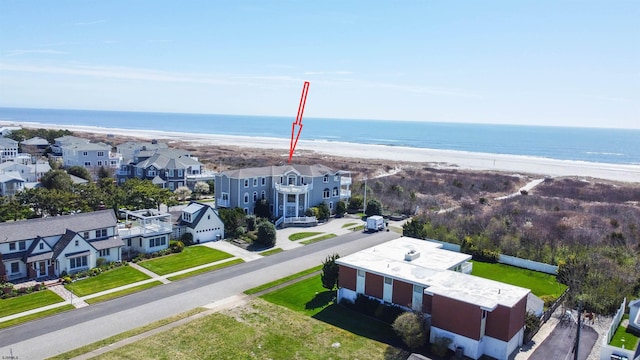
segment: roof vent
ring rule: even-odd
[[[411,261],[416,259],[420,256],[420,252],[419,252],[415,250],[411,250],[405,254],[405,261]]]

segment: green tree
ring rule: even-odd
[[[223,208],[218,210],[219,215],[224,224],[225,233],[225,237],[230,235],[235,234],[235,230],[239,227],[244,226],[244,219],[246,215],[242,209],[237,207],[236,208],[230,209]]]
[[[333,290],[338,286],[339,270],[339,265],[335,261],[341,257],[336,253],[332,255],[327,256],[325,260],[322,264],[323,265],[321,275],[322,286],[329,290]]]
[[[393,329],[408,347],[415,350],[425,345],[426,343],[426,331],[424,325],[424,319],[421,314],[410,312],[405,312],[396,318],[392,325]]]
[[[317,206],[318,211],[318,215],[317,219],[321,221],[328,220],[331,214],[331,212],[327,204],[324,201]]]
[[[174,192],[175,197],[180,201],[184,201],[185,200],[191,196],[192,192],[188,187],[184,186],[179,186]]]
[[[88,181],[92,181],[92,176],[88,169],[84,167],[80,166],[72,166],[67,169],[67,173],[74,176],[84,179]]]
[[[0,197],[0,222],[11,221],[15,221],[29,218],[33,216],[33,212],[30,208],[23,204],[14,196],[8,197]]]
[[[382,215],[382,205],[379,200],[373,199],[367,202],[366,212],[365,212],[367,216],[380,215]]]
[[[271,217],[270,205],[267,199],[260,199],[256,204],[254,211],[254,212],[257,217],[270,219]]]
[[[347,207],[345,202],[343,201],[338,201],[336,205],[335,212],[335,216],[339,218],[339,217],[343,217],[347,210]]]
[[[100,166],[98,169],[97,174],[98,178],[101,179],[109,178],[113,178],[113,170],[109,168],[105,168],[104,166]]]
[[[272,223],[264,221],[260,223],[257,227],[258,232],[257,233],[257,237],[256,242],[265,246],[266,247],[273,247],[276,242],[276,231],[275,227]]]
[[[207,181],[207,183],[209,186],[209,193],[213,195],[214,193],[215,195],[215,182],[214,180],[211,180]]]
[[[70,191],[73,182],[70,176],[63,170],[51,170],[42,176],[41,183],[43,187],[50,190],[55,189],[65,191]]]
[[[348,206],[348,210],[352,212],[357,212],[362,210],[363,208],[364,201],[362,196],[360,195],[354,195],[349,199]]]

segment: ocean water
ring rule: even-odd
[[[365,144],[379,144],[384,145],[530,156],[566,160],[623,164],[640,164],[640,130],[502,125],[370,120],[304,118],[301,140],[336,141]],[[25,121],[49,124],[79,125],[131,129],[150,129],[173,132],[202,133],[270,137],[291,139],[291,125],[295,118],[280,117],[163,113],[48,109],[0,108],[0,121]]]

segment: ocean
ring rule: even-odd
[[[304,118],[300,140],[335,141],[364,144],[373,144],[500,154],[519,155],[565,160],[622,164],[640,164],[640,130],[595,128],[555,127],[399,121]],[[48,124],[79,125],[129,129],[152,129],[176,133],[180,132],[269,137],[290,139],[293,117],[220,115],[108,111],[16,108],[0,108],[0,121],[33,122]]]

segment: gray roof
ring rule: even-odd
[[[102,210],[93,212],[44,218],[32,219],[20,221],[0,223],[0,239],[0,243],[4,243],[41,237],[47,237],[65,234],[69,228],[78,233],[86,231],[116,226],[117,220],[113,210]]]
[[[65,149],[73,149],[77,151],[110,151],[112,146],[102,143],[83,143],[75,142],[73,143],[65,143],[60,145]]]
[[[123,247],[125,245],[123,241],[118,237],[111,237],[107,239],[98,240],[94,240],[89,242],[96,250],[101,250],[109,248],[119,247]]]
[[[18,142],[12,139],[3,137],[0,137],[0,146],[8,148],[14,148],[18,146]]]
[[[326,166],[319,164],[314,165],[291,165],[273,166],[249,168],[227,171],[223,172],[223,174],[231,178],[236,178],[241,179],[254,177],[273,176],[281,176],[290,171],[295,171],[304,176],[310,176],[315,177],[322,176],[326,174],[334,174],[338,172]]]
[[[54,139],[57,144],[64,145],[68,145],[80,143],[80,144],[84,143],[88,143],[91,141],[90,140],[83,138],[67,135],[60,137]]]
[[[53,256],[53,252],[51,251],[46,251],[48,252],[32,255],[27,257],[24,262],[26,263],[30,263],[40,261],[51,259]]]
[[[21,144],[24,145],[44,146],[49,145],[49,142],[45,139],[38,137],[33,137],[33,138],[22,141]]]
[[[25,179],[18,172],[14,171],[8,171],[8,172],[0,174],[0,183],[17,182],[25,182]]]
[[[200,162],[187,156],[182,155],[175,157],[169,156],[164,153],[155,153],[154,155],[147,159],[135,165],[136,167],[141,168],[147,168],[153,166],[157,169],[186,169],[192,166],[199,166],[202,164]]]

